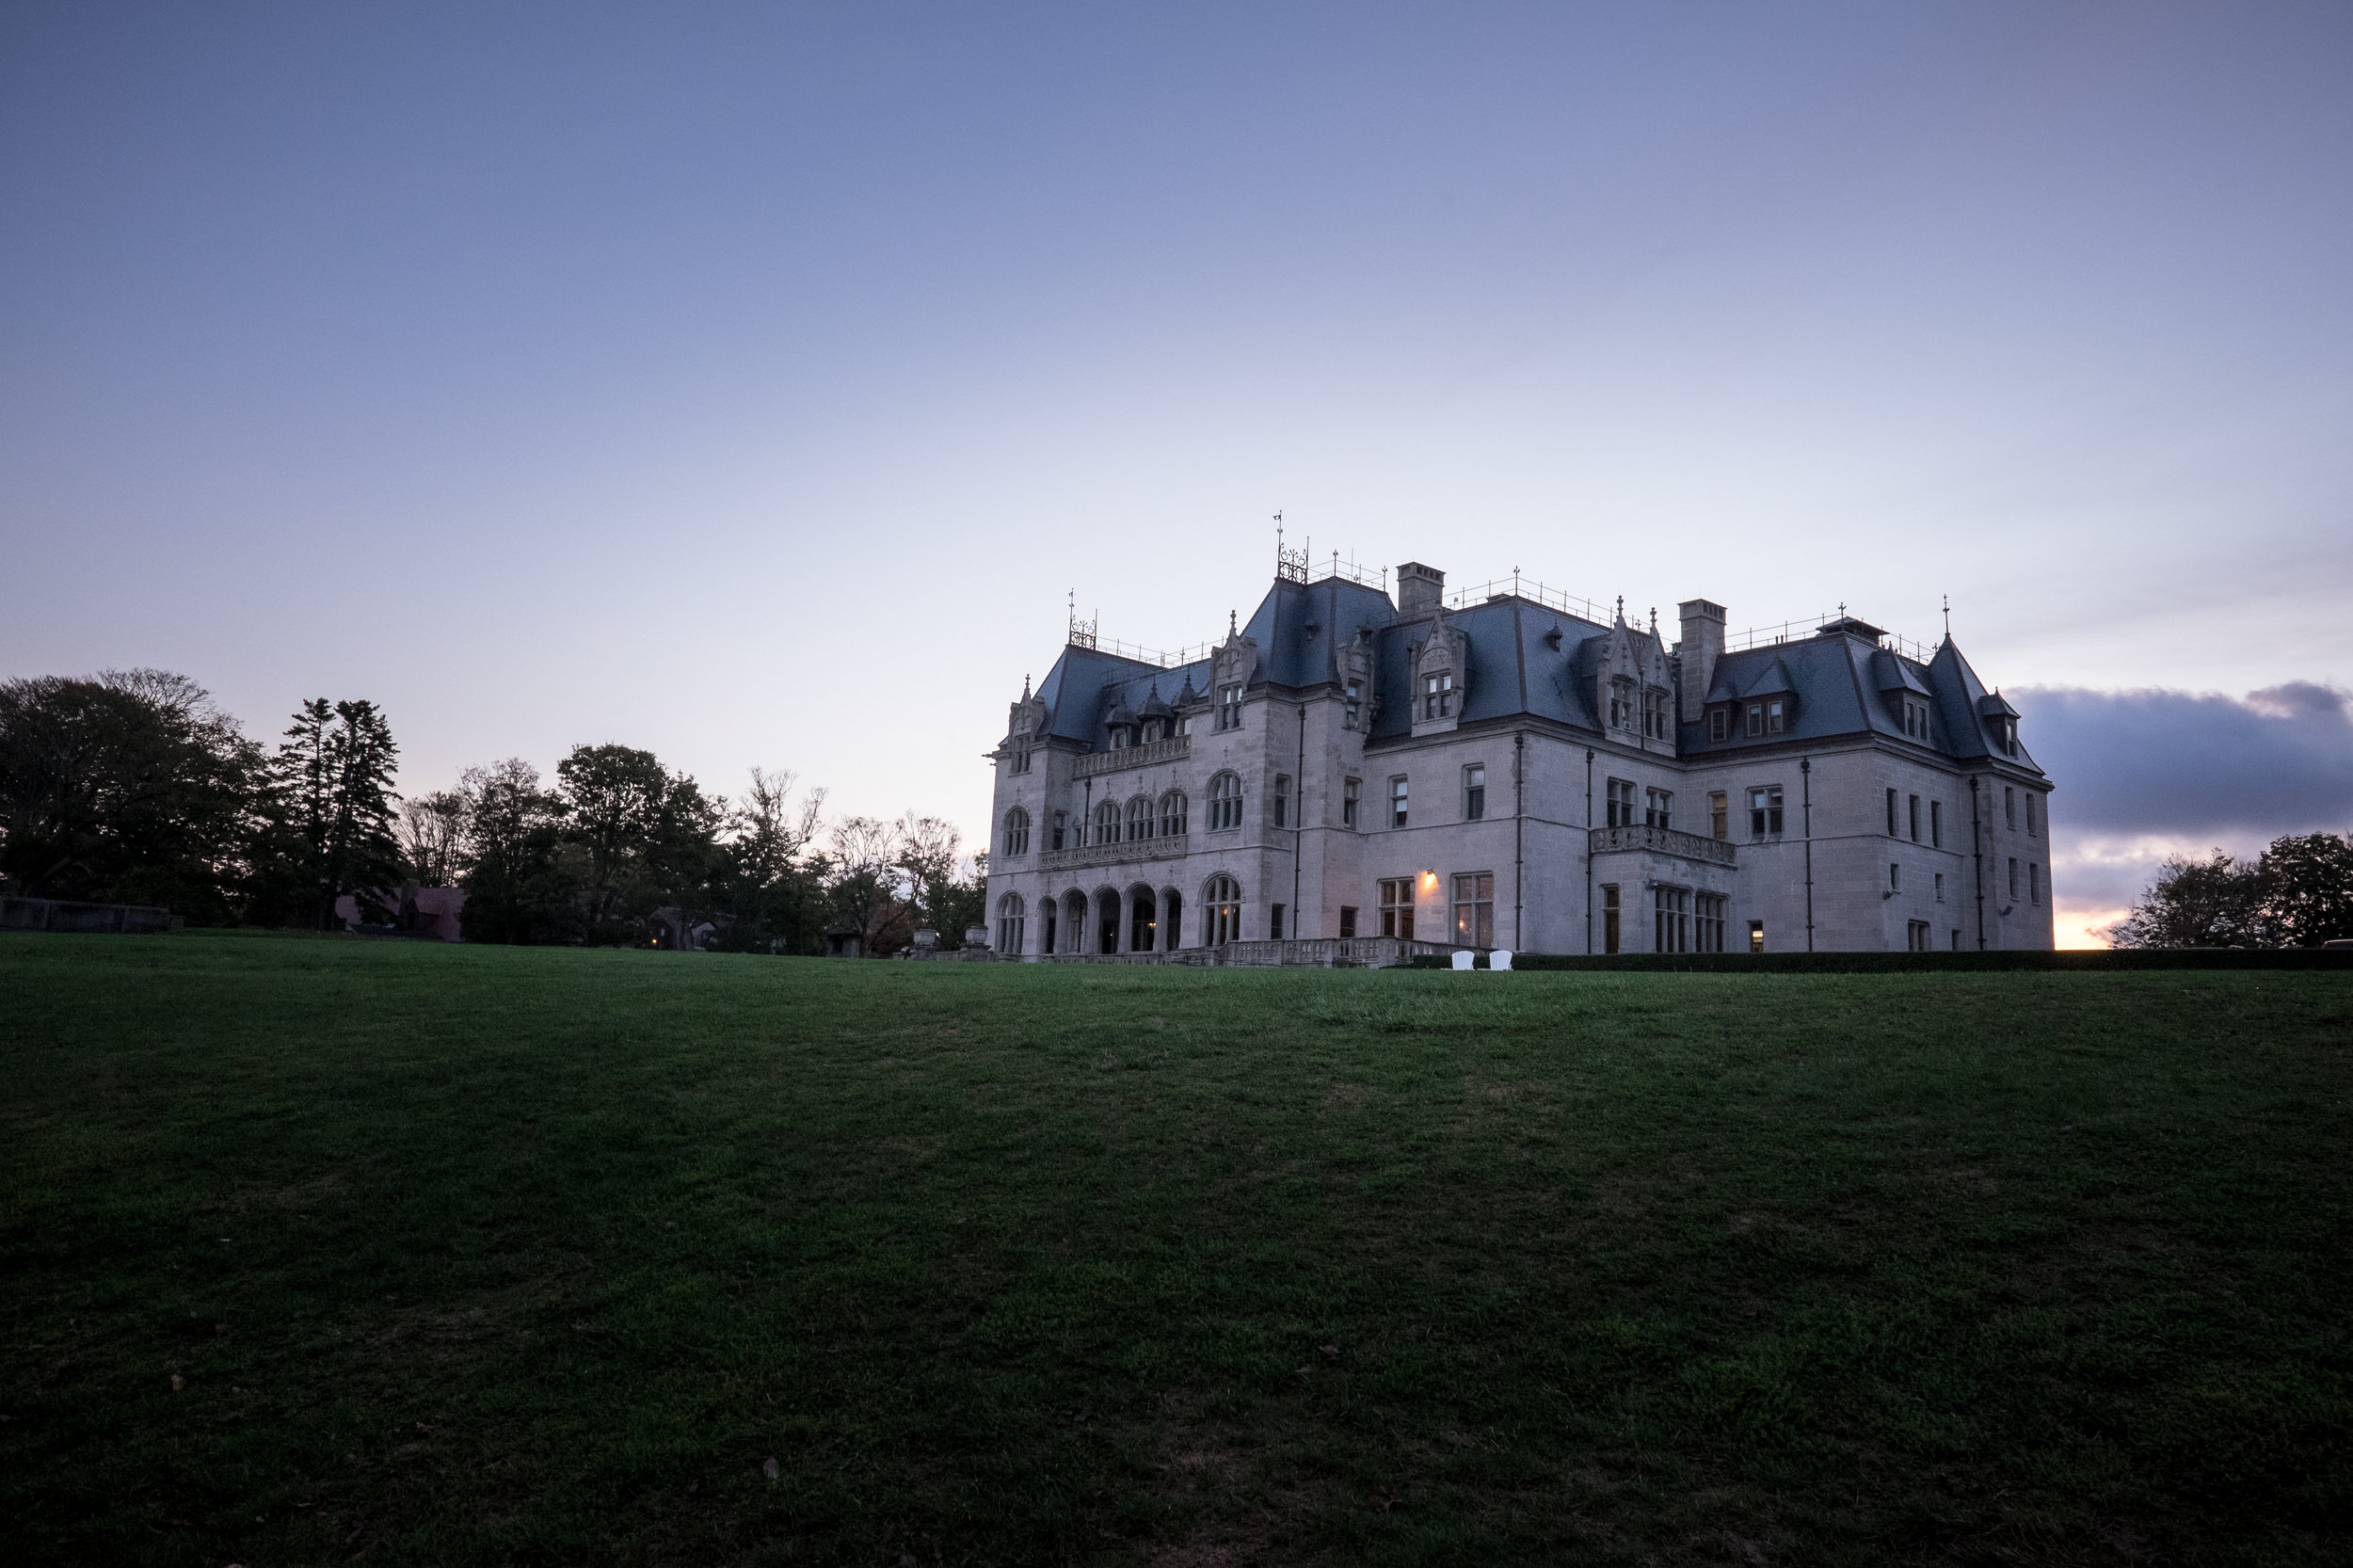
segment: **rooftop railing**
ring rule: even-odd
[[[1460,589],[1446,595],[1444,601],[1449,609],[1463,610],[1496,600],[1517,597],[1599,625],[1611,625],[1614,613],[1610,608],[1562,590],[1552,589],[1541,582],[1514,573],[1512,578],[1495,580],[1476,586]]]
[[[1847,617],[1842,615],[1824,614],[1798,620],[1751,628],[1726,636],[1724,651],[1731,652],[1811,639],[1820,633],[1820,629]],[[1924,664],[1933,658],[1934,648],[1895,632],[1883,632],[1880,639],[1881,646]]]

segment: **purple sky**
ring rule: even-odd
[[[751,763],[794,768],[847,810],[928,809],[980,827],[1003,705],[1056,655],[1068,589],[1111,636],[1168,648],[1203,640],[1264,591],[1277,508],[1320,553],[1432,561],[1462,584],[1512,572],[1644,609],[1705,593],[1747,626],[1837,603],[1927,641],[1948,592],[1960,640],[1988,681],[2038,690],[2028,737],[2060,777],[2054,827],[2101,838],[2078,902],[2100,907],[2161,842],[2353,824],[2343,785],[2250,811],[2217,804],[2269,788],[2188,698],[2135,698],[2136,749],[2089,744],[2123,722],[2097,693],[2353,687],[2353,11],[2343,6],[1033,7],[113,6],[84,3],[0,15],[0,675],[152,663],[197,676],[261,734],[306,696],[372,696],[390,710],[414,790],[509,753],[548,765],[577,741],[640,744],[728,792]],[[2341,728],[2239,702],[2249,723]]]

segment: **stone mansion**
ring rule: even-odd
[[[1337,561],[1320,580],[1292,552],[1252,617],[1197,657],[1136,656],[1106,648],[1080,623],[1042,682],[1015,702],[997,750],[987,897],[998,952],[1031,958],[1144,953],[1207,962],[1250,943],[1257,961],[1352,961],[1323,939],[1387,938],[1557,953],[2030,949],[2053,947],[2047,777],[2021,744],[2016,710],[1982,684],[1949,635],[1930,653],[1849,616],[1727,644],[1725,608],[1702,598],[1682,602],[1677,642],[1623,616],[1513,582],[1449,597],[1440,571],[1410,562],[1378,586]]]

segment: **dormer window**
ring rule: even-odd
[[[1929,711],[1925,703],[1906,698],[1902,704],[1903,729],[1907,737],[1926,744],[1930,739]]]
[[[1786,712],[1784,698],[1774,697],[1747,703],[1745,712],[1745,734],[1751,738],[1783,734],[1785,729]]]
[[[1424,706],[1424,720],[1433,720],[1451,716],[1453,712],[1454,680],[1451,672],[1425,677]]]
[[[1631,680],[1619,680],[1613,681],[1610,688],[1609,722],[1611,728],[1631,729],[1634,725],[1634,692]]]
[[[1645,692],[1643,701],[1643,733],[1647,738],[1664,739],[1668,736],[1667,695],[1662,691],[1652,689]]]
[[[1218,696],[1218,714],[1216,728],[1222,731],[1241,728],[1243,686],[1236,682],[1220,686]]]
[[[1709,739],[1713,742],[1723,742],[1730,738],[1732,712],[1729,708],[1718,707],[1709,712]]]
[[[1360,681],[1351,680],[1344,685],[1344,724],[1347,728],[1355,729],[1360,726],[1362,704],[1362,689]]]

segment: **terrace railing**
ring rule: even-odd
[[[1190,752],[1191,735],[1179,734],[1116,750],[1082,755],[1074,761],[1073,777],[1080,778],[1186,760]]]
[[[1045,871],[1069,870],[1118,864],[1138,864],[1183,857],[1188,852],[1189,835],[1179,834],[1145,839],[1086,845],[1058,851],[1047,850],[1039,856],[1038,869]]]
[[[1732,842],[1679,830],[1638,824],[1622,826],[1593,828],[1590,832],[1589,853],[1593,855],[1635,851],[1655,851],[1703,863],[1734,866],[1737,853]]]

